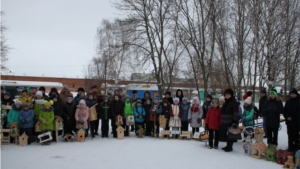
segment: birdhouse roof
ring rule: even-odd
[[[115,130],[120,131],[124,131],[124,128],[120,126]]]
[[[54,120],[56,121],[60,120],[60,121],[64,120],[60,117],[58,117]]]
[[[267,148],[266,144],[263,142],[259,142],[261,143],[257,143],[252,146],[261,152],[264,152]]]
[[[80,129],[78,132],[78,134],[83,134],[81,133],[85,134],[84,130]]]
[[[23,133],[20,137],[23,138],[27,138],[29,137],[25,134],[27,133]]]
[[[265,133],[262,128],[255,128],[254,133],[257,134],[265,134]]]

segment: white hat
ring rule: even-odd
[[[219,97],[219,102],[225,102],[225,98],[226,97],[223,96]]]
[[[251,97],[247,97],[247,99],[243,102],[249,105],[252,103],[252,98]]]
[[[22,102],[20,100],[16,100],[15,103],[16,104],[22,105]]]
[[[41,91],[37,91],[36,94],[36,96],[43,96],[43,93]]]
[[[83,104],[86,105],[86,103],[84,99],[81,99],[79,103],[79,104]]]
[[[178,97],[175,97],[173,100],[173,102],[179,102],[180,101]]]
[[[197,100],[198,102],[199,98],[197,97],[193,97],[193,100]]]

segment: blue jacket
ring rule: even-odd
[[[188,119],[188,115],[190,107],[190,103],[188,102],[185,104],[181,103],[180,106],[182,110],[182,114],[181,121],[187,121]]]
[[[20,128],[31,128],[33,127],[34,111],[31,109],[26,110],[28,111],[22,110],[21,110],[19,114],[20,124]],[[22,123],[22,120],[26,120],[26,122],[24,123]]]
[[[144,122],[144,119],[146,115],[146,113],[143,107],[141,106],[135,106],[134,109],[135,122],[140,122],[140,123]],[[139,118],[139,116],[142,116],[142,118]]]

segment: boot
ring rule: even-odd
[[[225,152],[230,152],[234,149],[232,149],[233,143],[232,141],[227,141],[227,145],[224,149],[222,148]]]

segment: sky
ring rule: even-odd
[[[9,60],[6,64],[10,71],[1,73],[5,75],[18,75],[35,76],[80,78],[84,76],[84,69],[91,59],[96,56],[96,50],[97,41],[96,37],[97,29],[100,25],[102,19],[113,19],[120,16],[120,13],[114,8],[109,0],[1,0],[1,9],[5,14],[1,19],[3,23],[8,29],[4,34],[7,40],[7,45],[12,48],[8,54]]]

